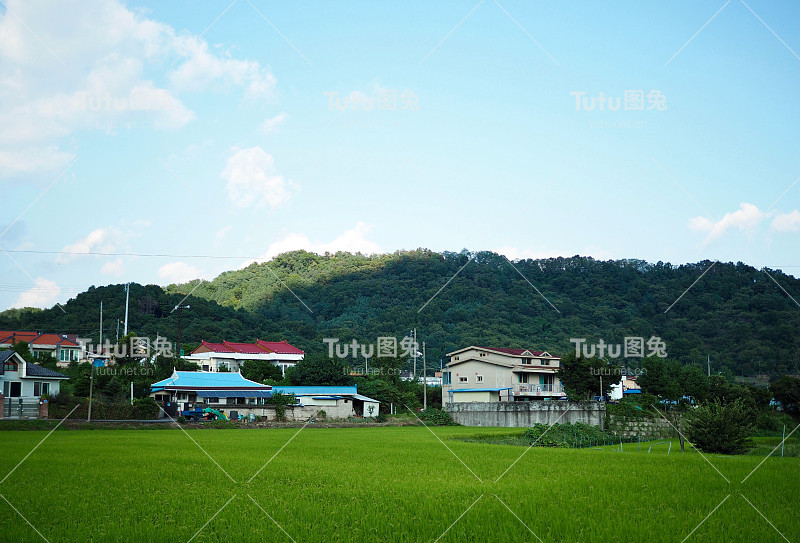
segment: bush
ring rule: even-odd
[[[595,446],[619,444],[621,440],[619,436],[608,432],[604,432],[600,427],[581,423],[568,423],[548,425],[538,423],[524,432],[523,436],[532,446],[547,447],[580,448]],[[623,442],[637,441],[637,437],[622,438]]]
[[[420,412],[419,417],[422,421],[429,425],[442,426],[453,426],[458,425],[447,412],[433,408],[428,408]]]
[[[182,424],[186,423],[186,419],[183,415],[179,415],[176,420],[178,423]]]
[[[737,454],[745,452],[751,445],[750,437],[754,434],[753,414],[751,409],[747,407],[741,399],[723,405],[718,401],[697,407],[686,414],[687,438],[705,453]]]

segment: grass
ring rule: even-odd
[[[696,452],[680,453],[676,442],[668,456],[664,446],[648,454],[633,444],[592,449],[528,448],[459,440],[474,433],[509,435],[508,428],[433,427],[436,436],[423,427],[307,428],[298,434],[296,429],[188,431],[192,439],[182,431],[114,430],[103,431],[57,430],[0,484],[0,492],[50,543],[78,541],[408,541],[481,541],[606,542],[680,542],[692,532],[688,541],[785,541],[753,507],[757,508],[790,541],[800,541],[800,459],[770,457],[743,482],[763,458],[758,456],[708,457],[714,468]],[[42,431],[0,433],[0,477],[4,477],[48,434]],[[43,541],[38,534],[4,500],[0,498],[0,541]],[[717,511],[701,522],[724,499]],[[278,455],[252,478],[285,445]]]

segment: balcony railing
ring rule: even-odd
[[[551,394],[555,393],[558,394],[564,392],[563,385],[545,384],[514,384],[514,394],[538,394],[547,393]]]

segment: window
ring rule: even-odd
[[[531,364],[531,359],[529,358],[524,358],[523,360],[523,364]]]
[[[457,362],[459,360],[459,356],[456,356],[455,359]]]
[[[177,395],[177,399],[180,401],[184,401],[188,400],[188,394],[185,392],[179,392]]]
[[[543,359],[539,362],[541,362],[541,365],[550,365],[550,360],[548,359]]]
[[[209,365],[205,364],[203,365],[202,366],[202,371],[207,372],[209,371]]]
[[[468,377],[464,376],[460,376],[459,379],[459,383],[467,383],[468,381]]]
[[[482,352],[478,355],[481,357],[485,357],[486,355],[487,354]]]
[[[4,364],[4,371],[18,371],[18,364],[10,359],[8,359]]]
[[[219,398],[213,397],[211,397],[206,399],[207,403],[211,404],[215,404],[219,403]]]
[[[476,375],[476,383],[483,383],[484,381],[484,376],[480,375]]]
[[[70,349],[65,349],[61,348],[63,349],[59,349],[59,360],[63,362],[67,362],[75,360],[74,350]]]
[[[526,373],[521,373],[519,374],[518,375],[518,379],[519,383],[528,383],[528,374]]]
[[[34,381],[34,396],[39,397],[43,395],[50,395],[50,382],[44,382]]]
[[[445,371],[442,375],[443,381],[441,382],[445,385],[450,385],[451,383],[451,374],[449,371]]]

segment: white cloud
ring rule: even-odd
[[[267,100],[274,98],[276,83],[273,74],[260,66],[258,62],[221,58],[210,53],[206,42],[193,37],[183,37],[177,39],[175,44],[179,54],[187,59],[169,76],[173,87],[182,90],[198,91],[217,86],[223,89],[231,84],[245,87],[245,98],[250,101]]]
[[[796,210],[791,211],[793,212],[777,215],[771,224],[771,229],[781,232],[791,232],[800,231],[800,211]]]
[[[224,238],[232,229],[232,225],[228,225],[216,232],[214,245],[216,246],[220,244]]]
[[[116,260],[106,262],[101,269],[101,273],[105,275],[115,276],[117,277],[122,275],[124,270],[124,266],[121,258],[117,258]]]
[[[329,242],[313,241],[304,234],[296,233],[290,233],[270,245],[267,250],[259,259],[246,262],[240,267],[245,267],[255,262],[263,262],[268,261],[280,254],[296,250],[304,250],[318,254],[331,253],[342,251],[353,253],[374,254],[382,252],[380,248],[375,242],[366,239],[366,234],[372,229],[372,225],[360,221],[351,229],[346,231]]]
[[[35,279],[35,286],[28,290],[21,293],[17,300],[11,307],[19,308],[26,307],[48,308],[53,306],[57,301],[61,292],[61,288],[53,281],[39,277]]]
[[[704,244],[719,238],[728,230],[735,228],[741,231],[751,231],[769,215],[758,209],[755,205],[744,202],[740,204],[740,208],[736,211],[727,213],[718,221],[714,222],[709,218],[700,216],[690,219],[689,226],[693,231],[708,232]]]
[[[110,252],[119,244],[120,232],[113,228],[99,228],[89,233],[85,238],[72,244],[64,246],[62,252],[71,254],[59,254],[55,261],[60,264],[66,264],[72,262],[77,259],[80,254],[87,254],[90,252]]]
[[[177,130],[197,117],[177,96],[182,92],[241,88],[246,101],[266,100],[275,95],[276,82],[271,72],[257,62],[233,59],[225,52],[210,51],[207,43],[199,37],[180,35],[169,25],[147,18],[140,12],[132,12],[118,0],[62,0],[45,10],[39,3],[26,0],[6,0],[7,10],[0,14],[0,105],[0,147],[0,176],[30,178],[32,174],[50,174],[63,168],[77,153],[73,136],[83,131],[100,129],[111,132],[124,123],[133,122],[159,130]]]
[[[276,132],[278,129],[288,117],[288,116],[284,111],[271,118],[266,119],[260,126],[260,131],[265,134],[270,134]]]
[[[228,159],[226,169],[221,173],[221,177],[227,181],[228,195],[233,204],[239,207],[247,207],[253,204],[260,206],[267,204],[274,209],[288,200],[290,196],[287,181],[275,171],[273,155],[267,154],[261,147],[257,146],[247,149],[238,150]]]
[[[184,262],[174,262],[165,265],[158,269],[158,273],[159,277],[169,283],[185,283],[195,279],[201,278],[203,274],[199,269]]]

